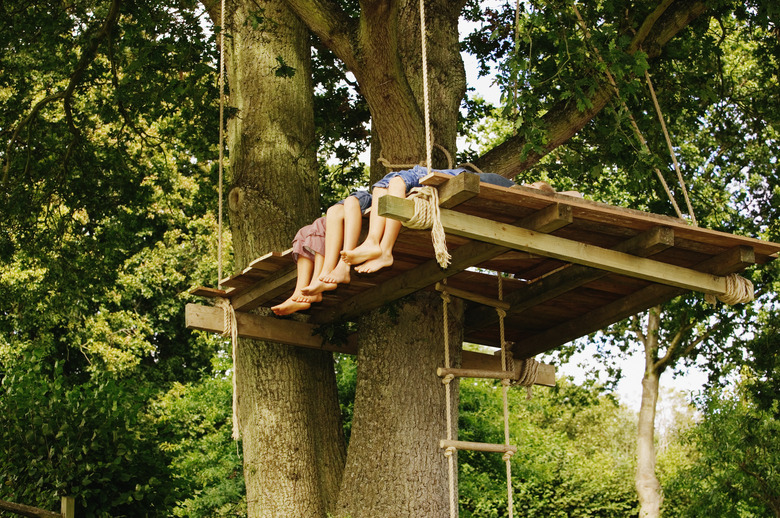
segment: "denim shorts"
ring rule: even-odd
[[[370,192],[363,190],[359,190],[351,193],[350,196],[357,198],[360,206],[361,212],[366,210],[371,207],[372,200],[372,196]],[[343,204],[345,200],[341,200],[335,204]]]
[[[372,189],[378,187],[387,188],[391,179],[395,177],[401,177],[405,183],[407,194],[412,188],[421,187],[420,180],[428,174],[427,168],[423,166],[417,165],[411,169],[391,172],[386,175],[379,181],[372,185]],[[459,167],[459,169],[446,169],[442,170],[436,169],[432,171],[455,176],[466,170]]]

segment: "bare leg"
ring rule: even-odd
[[[302,294],[309,296],[336,289],[337,283],[342,282],[349,283],[349,266],[345,272],[341,271],[334,275],[335,270],[340,262],[340,252],[344,241],[345,215],[346,199],[344,204],[334,205],[328,209],[325,222],[325,253],[321,273],[314,276],[309,284],[302,289]]]
[[[280,304],[271,308],[275,314],[281,316],[291,314],[295,312],[308,309],[312,303],[321,300],[321,295],[314,297],[303,297],[300,290],[309,283],[315,270],[316,256],[314,261],[300,255],[297,262],[297,275],[296,286],[293,294],[286,300]]]
[[[392,252],[402,224],[397,220],[386,218],[385,228],[380,243],[380,252],[379,256],[373,258],[356,267],[356,271],[363,273],[372,273],[377,271],[382,268],[388,267],[393,264],[393,259]],[[406,190],[404,182],[399,177],[391,179],[388,191],[389,195],[400,197],[405,197]]]
[[[362,213],[359,201],[356,197],[350,196],[344,202],[344,217],[343,246],[342,251],[351,251],[356,247],[362,226]],[[349,283],[351,279],[350,274],[350,265],[346,263],[340,258],[336,266],[331,272],[322,274],[319,278],[325,284],[332,284]]]
[[[346,264],[355,266],[379,257],[382,253],[380,244],[387,224],[387,218],[378,215],[378,201],[380,197],[388,193],[395,184],[400,183],[403,189],[402,193],[405,193],[405,185],[400,177],[392,178],[388,189],[378,187],[373,189],[372,196],[372,203],[369,222],[369,229],[367,237],[361,245],[349,251],[345,250],[341,252],[341,258]],[[395,179],[399,181],[394,183]]]

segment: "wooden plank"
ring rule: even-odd
[[[190,290],[190,293],[197,296],[212,298],[218,297],[222,298],[229,297],[229,292],[224,290],[209,287],[205,287],[201,286]]]
[[[441,214],[442,224],[446,232],[494,244],[605,270],[666,285],[718,295],[726,293],[726,278],[627,254],[622,252],[602,248],[506,224],[497,223],[486,219],[442,209]],[[379,214],[406,222],[414,212],[414,201],[390,196],[386,196],[380,199]]]
[[[357,295],[343,302],[336,307],[313,315],[312,321],[319,323],[330,322],[339,319],[349,319],[431,285],[447,277],[500,255],[508,250],[507,248],[477,241],[472,241],[452,251],[450,265],[446,270],[441,268],[434,258],[402,274],[393,276],[387,281],[370,290]],[[543,224],[546,229],[559,228],[571,223],[571,214],[562,206],[557,206],[553,209],[545,209],[545,217],[539,217],[533,213],[526,222],[525,218],[520,223],[531,227],[536,224]],[[379,202],[381,208],[383,200],[392,196],[383,196]],[[557,215],[561,219],[554,219]]]
[[[517,447],[512,445],[497,444],[450,440],[442,439],[440,442],[440,448],[445,449],[452,447],[458,450],[464,450],[497,453],[505,453],[510,452],[513,454],[517,452]]]
[[[355,334],[351,336],[346,345],[335,345],[324,342],[321,336],[313,334],[316,327],[306,323],[287,319],[268,317],[237,311],[236,318],[238,325],[238,333],[240,337],[255,339],[314,349],[344,353],[355,354],[357,350]],[[224,322],[224,313],[221,308],[194,304],[187,304],[185,308],[185,319],[187,328],[222,333]]]
[[[248,311],[261,305],[265,302],[273,299],[293,289],[297,278],[297,274],[296,265],[293,263],[260,281],[250,288],[231,298],[231,302],[234,308],[238,311]]]
[[[482,184],[479,199],[496,197],[506,200],[507,205],[528,207],[537,210],[555,202],[571,205],[575,220],[589,221],[609,226],[631,229],[635,232],[641,232],[656,226],[665,226],[673,228],[678,239],[688,239],[692,241],[716,246],[723,250],[739,246],[749,246],[755,249],[757,265],[776,258],[780,250],[780,243],[776,243],[704,228],[691,226],[684,220],[672,217],[604,204],[600,202],[558,194],[547,193],[534,189],[521,186],[510,188]],[[422,181],[426,184],[435,185],[445,180],[448,176],[440,173],[434,173]]]
[[[633,294],[601,307],[546,331],[515,342],[512,349],[515,358],[527,358],[554,348],[580,337],[596,331],[646,309],[667,301],[685,292],[681,289],[663,285],[652,285]],[[755,255],[752,248],[740,246],[700,263],[696,268],[719,275],[725,275],[739,271],[755,263]]]
[[[450,177],[443,183],[438,186],[439,205],[443,208],[452,208],[478,195],[480,191],[480,187],[479,176],[473,173],[464,172],[454,177]]]
[[[609,272],[580,265],[571,265],[547,276],[536,282],[530,283],[514,291],[504,299],[511,304],[508,315],[517,314],[529,308],[545,302],[602,277],[608,276]],[[657,227],[623,242],[613,249],[639,256],[647,257],[673,246],[674,242],[674,231],[667,227]],[[494,324],[497,320],[496,312],[477,307],[466,312],[466,325],[468,329],[482,328]]]

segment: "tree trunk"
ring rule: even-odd
[[[389,517],[432,517],[449,516],[448,463],[438,440],[446,438],[446,417],[445,388],[435,370],[444,365],[442,302],[440,297],[430,292],[420,292],[388,307],[379,309],[360,319],[359,366],[352,432],[346,468],[338,506],[338,517],[362,518]],[[449,307],[450,348],[453,364],[459,361],[462,339],[462,304],[455,300]],[[457,380],[452,382],[453,401],[451,411],[457,426]]]
[[[306,29],[281,0],[228,3],[226,10],[230,107],[237,111],[228,123],[228,144],[233,184],[229,197],[229,211],[237,271],[265,252],[287,250],[297,229],[319,216],[309,39]],[[239,421],[242,434],[249,517],[323,517],[335,507],[346,455],[331,353],[305,350],[241,339],[236,364]],[[288,73],[277,73],[281,64],[286,64]]]
[[[661,487],[656,475],[656,456],[654,438],[656,408],[659,390],[659,379],[662,369],[658,366],[656,361],[658,350],[658,333],[660,326],[660,307],[654,307],[649,312],[647,328],[644,339],[645,357],[646,361],[645,372],[642,382],[642,397],[638,421],[637,446],[637,466],[635,483],[640,505],[640,518],[655,518],[659,516],[662,499]]]

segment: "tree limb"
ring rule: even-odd
[[[324,44],[340,59],[344,62],[347,68],[354,71],[357,67],[356,52],[353,42],[357,39],[358,24],[346,14],[337,2],[330,0],[285,0],[289,7]]]
[[[591,108],[581,111],[577,107],[575,102],[563,101],[550,109],[542,118],[542,122],[547,132],[547,142],[542,151],[526,150],[527,141],[519,134],[510,138],[486,153],[474,163],[483,170],[500,174],[506,177],[511,177],[533,166],[547,154],[568,140],[578,132],[597,114],[603,109],[614,94],[613,87],[604,81],[591,98]],[[626,51],[632,56],[640,47],[648,54],[648,58],[658,57],[664,45],[672,38],[706,10],[705,2],[698,0],[664,0],[645,20]]]
[[[100,30],[94,36],[89,39],[87,46],[83,49],[81,57],[70,77],[68,84],[64,90],[48,96],[37,103],[26,117],[22,119],[16,127],[7,145],[2,183],[7,188],[11,157],[11,150],[21,131],[35,119],[43,107],[52,102],[59,100],[63,100],[67,123],[70,131],[74,134],[74,139],[78,139],[80,135],[79,131],[74,122],[71,109],[71,102],[74,91],[81,82],[86,71],[94,59],[99,46],[108,36],[118,21],[121,8],[122,0],[113,0],[106,17]]]

